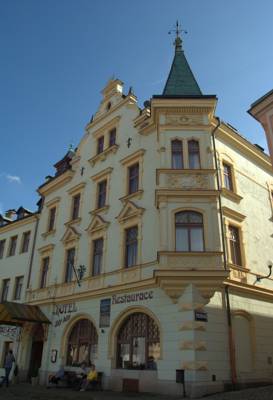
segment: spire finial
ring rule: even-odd
[[[187,34],[188,32],[185,30],[181,28],[181,23],[180,25],[177,19],[176,23],[175,28],[170,30],[168,33],[168,34],[175,33],[176,35],[175,42],[174,40],[175,51],[181,51],[182,49],[182,40],[180,36],[181,33],[183,33]]]

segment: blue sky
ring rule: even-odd
[[[135,1],[118,0],[0,0],[0,42],[1,50],[0,73],[0,212],[10,208],[16,208],[22,205],[33,210],[38,199],[36,188],[43,182],[46,175],[53,174],[53,164],[65,154],[71,142],[77,145],[91,116],[96,110],[101,99],[100,91],[113,74],[125,82],[125,90],[132,85],[141,105],[154,94],[161,94],[169,71],[173,56],[173,38],[168,33],[178,19],[189,33],[184,38],[185,53],[197,80],[204,94],[216,94],[218,98],[217,115],[234,126],[251,141],[266,147],[264,132],[258,123],[246,112],[252,102],[272,88],[273,54],[272,50],[273,26],[272,22],[273,8],[272,0],[251,1],[247,0],[141,0]]]

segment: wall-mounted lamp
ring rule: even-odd
[[[104,329],[101,329],[101,332],[102,334],[105,333]]]
[[[268,275],[264,276],[258,275],[256,275],[256,282],[255,280],[254,285],[257,283],[260,283],[263,279],[268,278],[271,276],[272,272],[272,266],[270,263],[268,266],[269,271]]]
[[[72,263],[72,267],[74,271],[78,285],[79,286],[81,286],[81,282],[80,282],[83,278],[84,275],[86,271],[86,269],[85,265],[80,265],[77,267],[75,267]]]

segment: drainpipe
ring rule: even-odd
[[[31,276],[33,263],[35,248],[37,236],[39,221],[40,217],[39,215],[40,213],[39,210],[36,216],[36,222],[34,235],[32,248],[31,253],[29,268],[28,274],[27,285],[27,289],[29,289]]]
[[[219,192],[218,200],[219,202],[220,220],[221,234],[223,253],[224,263],[224,267],[226,271],[228,269],[227,264],[227,255],[225,237],[224,230],[223,215],[222,206],[222,202],[220,190],[221,190],[220,179],[220,173],[217,156],[216,150],[215,137],[215,132],[219,127],[221,123],[220,119],[216,116],[217,122],[217,126],[213,129],[212,134],[213,149],[214,155],[214,159],[216,170],[217,189]],[[229,291],[229,286],[226,284],[225,289],[226,306],[228,327],[229,349],[230,361],[231,376],[231,380],[233,387],[236,383],[237,379],[236,372],[235,349],[232,330],[232,323],[230,306]]]

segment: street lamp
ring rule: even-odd
[[[271,262],[268,266],[269,271],[268,275],[264,276],[258,275],[256,275],[256,282],[255,280],[254,285],[257,283],[260,283],[263,279],[268,278],[271,276],[272,272],[272,267]]]

